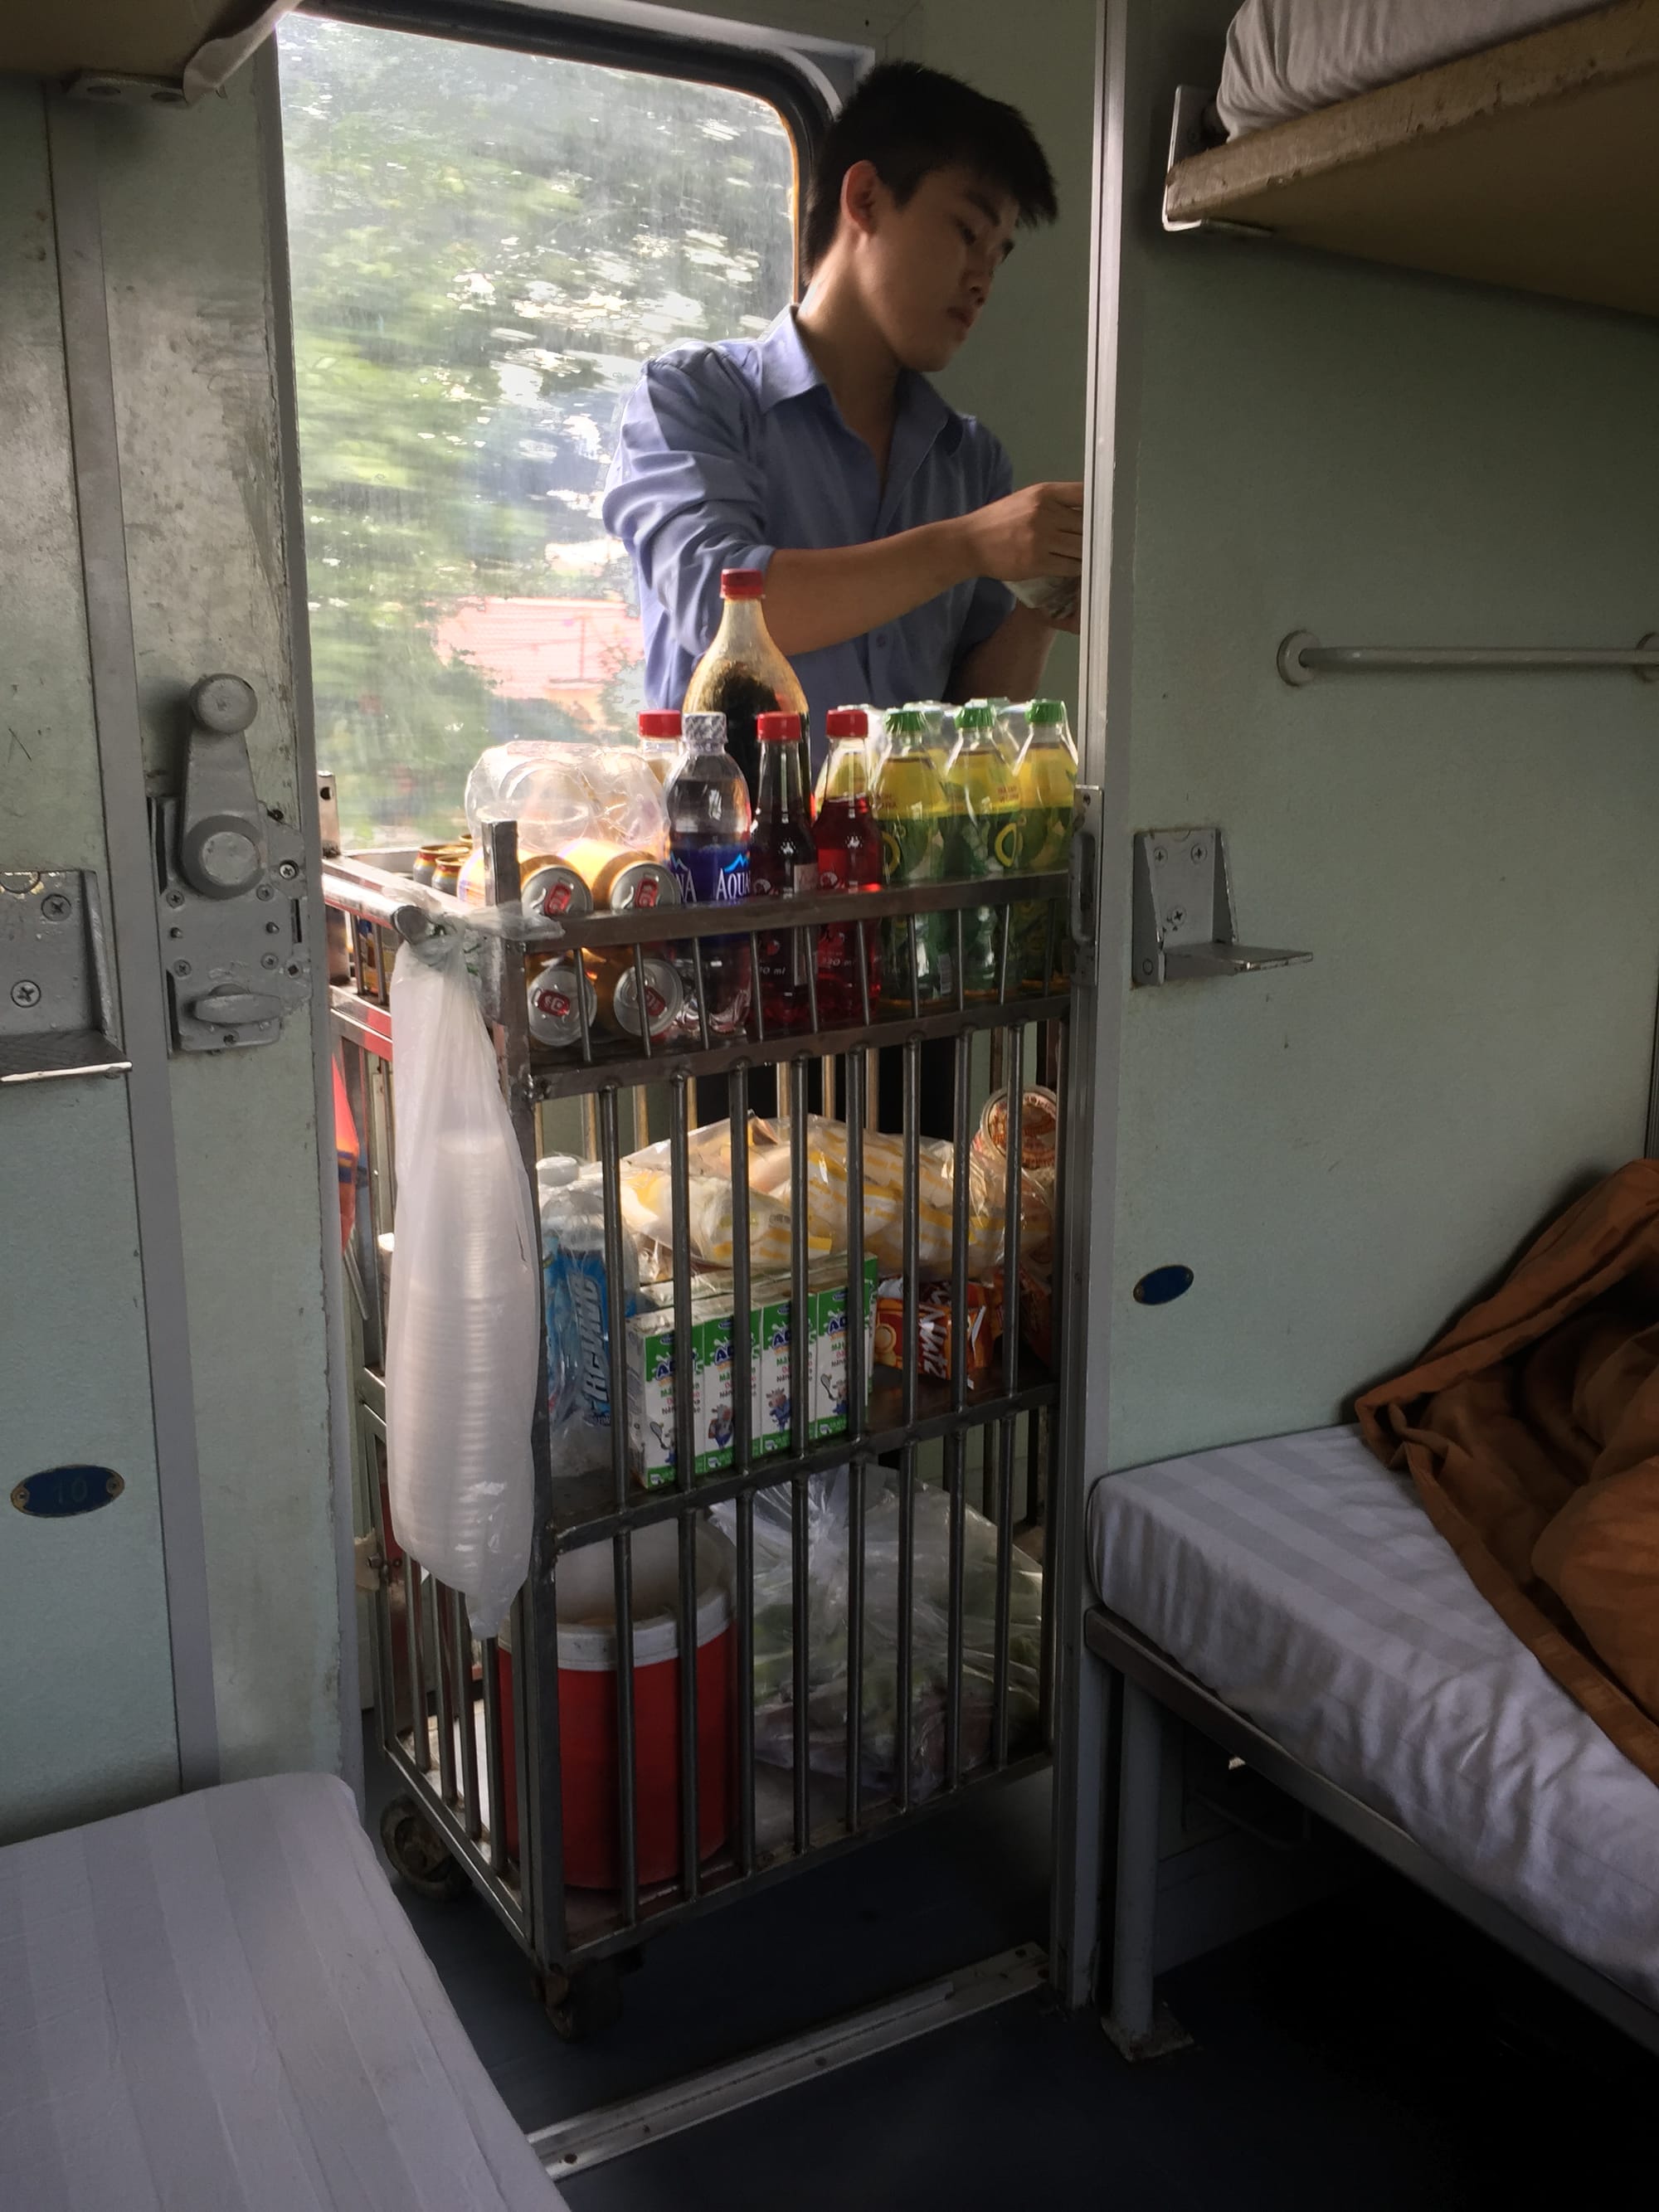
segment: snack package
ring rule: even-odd
[[[917,1313],[917,1364],[921,1374],[948,1381],[951,1374],[952,1288],[948,1280],[919,1282]],[[970,1385],[990,1367],[1001,1325],[1001,1297],[996,1285],[969,1280],[964,1287],[964,1372]],[[904,1290],[902,1277],[891,1277],[878,1284],[875,1311],[873,1359],[878,1366],[903,1367]]]

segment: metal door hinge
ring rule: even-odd
[[[1092,985],[1097,980],[1102,796],[1100,787],[1079,784],[1075,787],[1073,833],[1068,860],[1068,927],[1073,950],[1073,981]]]
[[[152,801],[159,894],[159,926],[175,1050],[198,1052],[274,1042],[286,1012],[306,1003],[311,990],[304,847],[300,833],[256,797],[245,736],[258,711],[253,688],[237,677],[222,674],[203,679],[191,690],[182,796]]]
[[[1313,957],[1310,952],[1245,945],[1235,941],[1235,921],[1224,835],[1218,827],[1141,832],[1134,840],[1132,957],[1133,984],[1139,987],[1243,974],[1304,963]]]

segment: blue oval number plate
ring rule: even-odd
[[[112,1469],[94,1466],[68,1466],[39,1472],[19,1481],[10,1492],[11,1502],[19,1510],[38,1517],[63,1518],[91,1511],[110,1504],[124,1492],[124,1479]]]
[[[1185,1265],[1173,1264],[1157,1268],[1142,1278],[1135,1285],[1133,1294],[1136,1301],[1144,1304],[1159,1305],[1170,1303],[1183,1295],[1194,1285],[1194,1272]]]

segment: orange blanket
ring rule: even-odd
[[[1659,1161],[1640,1160],[1608,1178],[1563,1214],[1523,1257],[1500,1291],[1465,1314],[1409,1373],[1364,1395],[1356,1408],[1365,1440],[1386,1464],[1409,1469],[1431,1517],[1486,1599],[1632,1762],[1659,1783]]]

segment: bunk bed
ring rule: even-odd
[[[1605,1737],[1483,1598],[1402,1476],[1386,1470],[1349,1428],[1215,1449],[1109,1475],[1090,1493],[1087,1547],[1092,1584],[1081,1638],[1101,1667],[1109,1773],[1103,1799],[1115,1838],[1107,1893],[1107,2031],[1129,2057],[1148,2057],[1183,2039],[1153,2002],[1161,1790],[1165,1733],[1178,1722],[1226,1750],[1245,1788],[1258,1776],[1440,1899],[1647,2048],[1659,2053],[1659,1806],[1652,1783]],[[1307,110],[1267,120],[1224,70],[1178,92],[1163,205],[1165,230],[1262,238],[1650,316],[1659,315],[1659,210],[1652,143],[1659,129],[1659,0],[1621,0],[1432,64],[1334,101],[1316,66],[1286,98]],[[1329,655],[1300,638],[1280,672],[1299,684],[1315,667],[1591,665],[1589,655]],[[1316,0],[1250,0],[1247,16],[1274,9],[1337,17]]]
[[[1161,1715],[1170,1711],[1470,1919],[1641,2042],[1659,2051],[1659,1808],[1653,1788],[1502,1622],[1421,1509],[1408,1478],[1382,1468],[1351,1428],[1340,1427],[1194,1454],[1103,1480],[1091,1494],[1088,1548],[1099,1605],[1085,1624],[1089,1647],[1124,1680],[1118,1751],[1118,1848],[1110,2019],[1131,2050],[1155,2042],[1151,1974]]]
[[[407,2212],[557,2212],[563,2201],[488,2078],[375,1859],[348,1789],[334,1777],[295,1774],[216,1787],[0,1850],[0,2203],[29,2212],[335,2212],[396,2205]]]
[[[1646,315],[1659,314],[1659,192],[1654,189],[1653,137],[1659,123],[1659,0],[1621,0],[1219,143],[1215,88],[1185,87],[1177,96],[1163,211],[1166,228],[1231,231]],[[1235,89],[1223,106],[1235,116],[1263,112],[1295,93]]]

